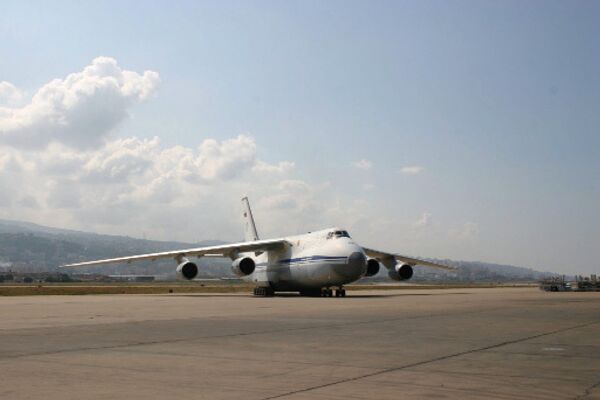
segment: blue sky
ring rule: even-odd
[[[103,140],[159,138],[161,148],[196,148],[207,138],[221,143],[246,134],[256,146],[254,159],[272,166],[286,160],[295,166],[276,178],[225,172],[221,179],[181,188],[182,196],[199,194],[197,206],[166,202],[158,212],[148,198],[127,199],[128,206],[148,211],[147,218],[126,223],[101,221],[109,204],[87,202],[83,193],[76,210],[41,200],[36,209],[22,207],[23,201],[0,206],[1,216],[75,228],[179,240],[238,239],[241,235],[234,207],[242,189],[252,194],[264,234],[281,235],[320,228],[317,223],[350,226],[355,237],[363,243],[413,255],[509,263],[560,272],[600,272],[596,254],[600,236],[600,54],[598,50],[600,3],[589,1],[550,2],[418,1],[176,2],[6,2],[0,15],[0,79],[18,88],[23,96],[11,108],[24,107],[43,85],[81,71],[100,55],[113,58],[123,70],[158,72],[161,84],[152,87],[152,95],[127,106],[124,117],[100,135]],[[187,226],[171,226],[158,218],[181,213],[174,221],[186,221],[185,212],[200,215]],[[115,182],[106,188],[120,198],[134,189]],[[15,160],[34,151],[6,143]],[[74,179],[52,175],[55,185],[66,185]],[[69,149],[54,150],[53,156],[64,158]],[[359,169],[354,164],[365,159],[372,167]],[[415,174],[401,173],[405,167],[418,167]],[[33,190],[18,196],[38,198]],[[97,219],[81,220],[96,210]],[[51,158],[37,149],[34,157]],[[44,174],[39,163],[35,176]],[[17,190],[5,181],[5,190]],[[160,220],[163,230],[152,227]]]

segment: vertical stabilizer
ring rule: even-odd
[[[259,240],[258,234],[256,228],[255,222],[252,214],[248,198],[243,196],[242,200],[243,210],[243,214],[245,233],[245,240],[250,241]]]

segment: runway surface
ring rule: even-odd
[[[481,399],[600,399],[600,293],[549,293],[530,288],[511,289],[469,289],[350,292],[347,298],[304,298],[292,296],[259,299],[248,295],[126,295],[0,297],[0,399],[292,399],[417,399],[430,398]]]

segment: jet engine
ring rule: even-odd
[[[233,261],[232,266],[232,270],[234,274],[241,277],[249,275],[253,273],[256,267],[255,263],[253,259],[249,257],[241,257]]]
[[[366,277],[370,277],[375,275],[379,272],[380,268],[380,264],[376,259],[370,258],[367,260],[367,264],[366,273],[363,275]]]
[[[183,258],[178,266],[177,265],[176,274],[179,279],[183,279],[192,280],[197,276],[198,272],[198,268],[196,264],[190,261],[185,258]]]
[[[411,278],[413,274],[413,269],[411,265],[407,264],[396,264],[393,268],[388,270],[388,274],[390,278],[394,280],[399,281],[407,280]]]

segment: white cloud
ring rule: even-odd
[[[253,171],[260,172],[274,173],[281,174],[289,172],[295,168],[295,162],[285,161],[280,162],[276,165],[269,164],[265,162],[258,160],[253,167]]]
[[[424,170],[424,167],[420,166],[405,166],[400,169],[400,172],[405,175],[416,175],[420,173]]]
[[[196,149],[182,146],[163,148],[158,138],[142,139],[134,137],[118,139],[108,142],[100,148],[88,151],[82,151],[55,144],[42,151],[30,155],[35,162],[40,173],[69,177],[83,183],[112,183],[126,182],[134,178],[139,180],[151,179],[155,177],[167,177],[192,183],[206,183],[229,180],[248,172],[260,174],[276,170],[282,173],[290,169],[286,166],[294,164],[285,160],[277,165],[271,165],[256,158],[256,143],[252,137],[245,135],[240,136],[220,142],[214,139],[205,139]]]
[[[70,74],[65,79],[55,79],[41,87],[35,94],[29,103],[22,107],[8,106],[0,107],[0,141],[19,148],[43,148],[54,141],[73,147],[83,149],[98,146],[108,137],[115,127],[127,117],[129,108],[134,104],[148,98],[156,89],[160,80],[158,72],[146,71],[141,74],[131,71],[121,69],[113,58],[99,56],[80,72]],[[13,102],[17,92],[12,84],[3,82],[2,93],[12,93]]]
[[[261,233],[264,237],[302,232],[340,224],[350,229],[365,219],[365,205],[340,196],[331,183],[309,183],[294,177],[295,163],[286,160],[270,163],[257,158],[258,145],[253,137],[244,134],[224,140],[207,138],[194,146],[163,146],[158,138],[125,137],[116,139],[110,136],[111,131],[125,118],[132,107],[152,94],[158,83],[158,74],[153,72],[138,73],[121,69],[113,59],[100,57],[84,70],[50,82],[39,89],[29,103],[22,107],[10,105],[0,109],[0,218],[22,219],[49,225],[91,231],[138,236],[143,232],[150,238],[189,241],[212,238],[240,240],[243,226],[235,218],[241,194],[246,192],[252,200]],[[14,91],[13,85],[3,85],[4,92]]]
[[[306,182],[299,180],[293,180],[284,180],[279,183],[278,187],[280,190],[287,191],[291,193],[306,193],[310,191],[310,186]]]
[[[294,196],[287,194],[276,194],[264,198],[261,202],[262,206],[269,209],[286,210],[295,209],[299,207],[299,204],[297,200]]]
[[[353,163],[353,164],[356,168],[364,170],[368,170],[372,168],[372,162],[368,160],[364,159],[362,159],[360,160]]]
[[[12,195],[5,196],[0,215],[13,218],[33,219],[43,222],[38,215],[54,215],[64,223],[71,221],[88,224],[85,229],[101,224],[122,225],[121,229],[128,229],[128,222],[145,213],[154,214],[155,221],[164,221],[168,214],[160,214],[159,208],[167,206],[173,219],[182,213],[194,213],[200,201],[212,198],[204,210],[218,209],[224,197],[236,200],[248,184],[265,194],[273,187],[293,193],[301,190],[303,184],[290,180],[278,181],[294,163],[285,160],[274,166],[256,158],[257,146],[252,136],[240,135],[227,140],[206,139],[196,148],[180,146],[162,147],[158,138],[144,139],[132,137],[110,141],[98,149],[83,151],[55,143],[42,150],[31,152],[0,146],[0,186]]]
[[[150,169],[156,161],[156,156],[160,156],[159,140],[156,137],[152,139],[144,139],[132,138],[120,139],[107,143],[107,145],[97,151],[90,153],[87,159],[81,168],[80,180],[88,182],[121,182],[126,181],[133,177],[139,177]]]
[[[22,100],[24,96],[22,92],[19,89],[9,82],[5,81],[0,81],[0,107],[5,106],[15,106],[19,104]]]
[[[208,181],[218,179],[229,179],[244,172],[244,171],[253,167],[256,162],[256,143],[252,137],[240,134],[237,138],[227,140],[221,143],[213,139],[208,139],[203,141],[198,150],[198,154],[191,159],[186,160],[188,164],[185,166],[192,176],[196,175],[200,178]]]
[[[310,207],[314,198],[314,192],[310,185],[301,180],[287,179],[279,182],[275,187],[262,197],[259,206],[264,209],[273,210],[286,210],[286,212],[302,212],[305,208]]]
[[[432,214],[427,212],[423,212],[421,216],[413,225],[414,227],[419,228],[423,228],[431,225],[432,221]]]

